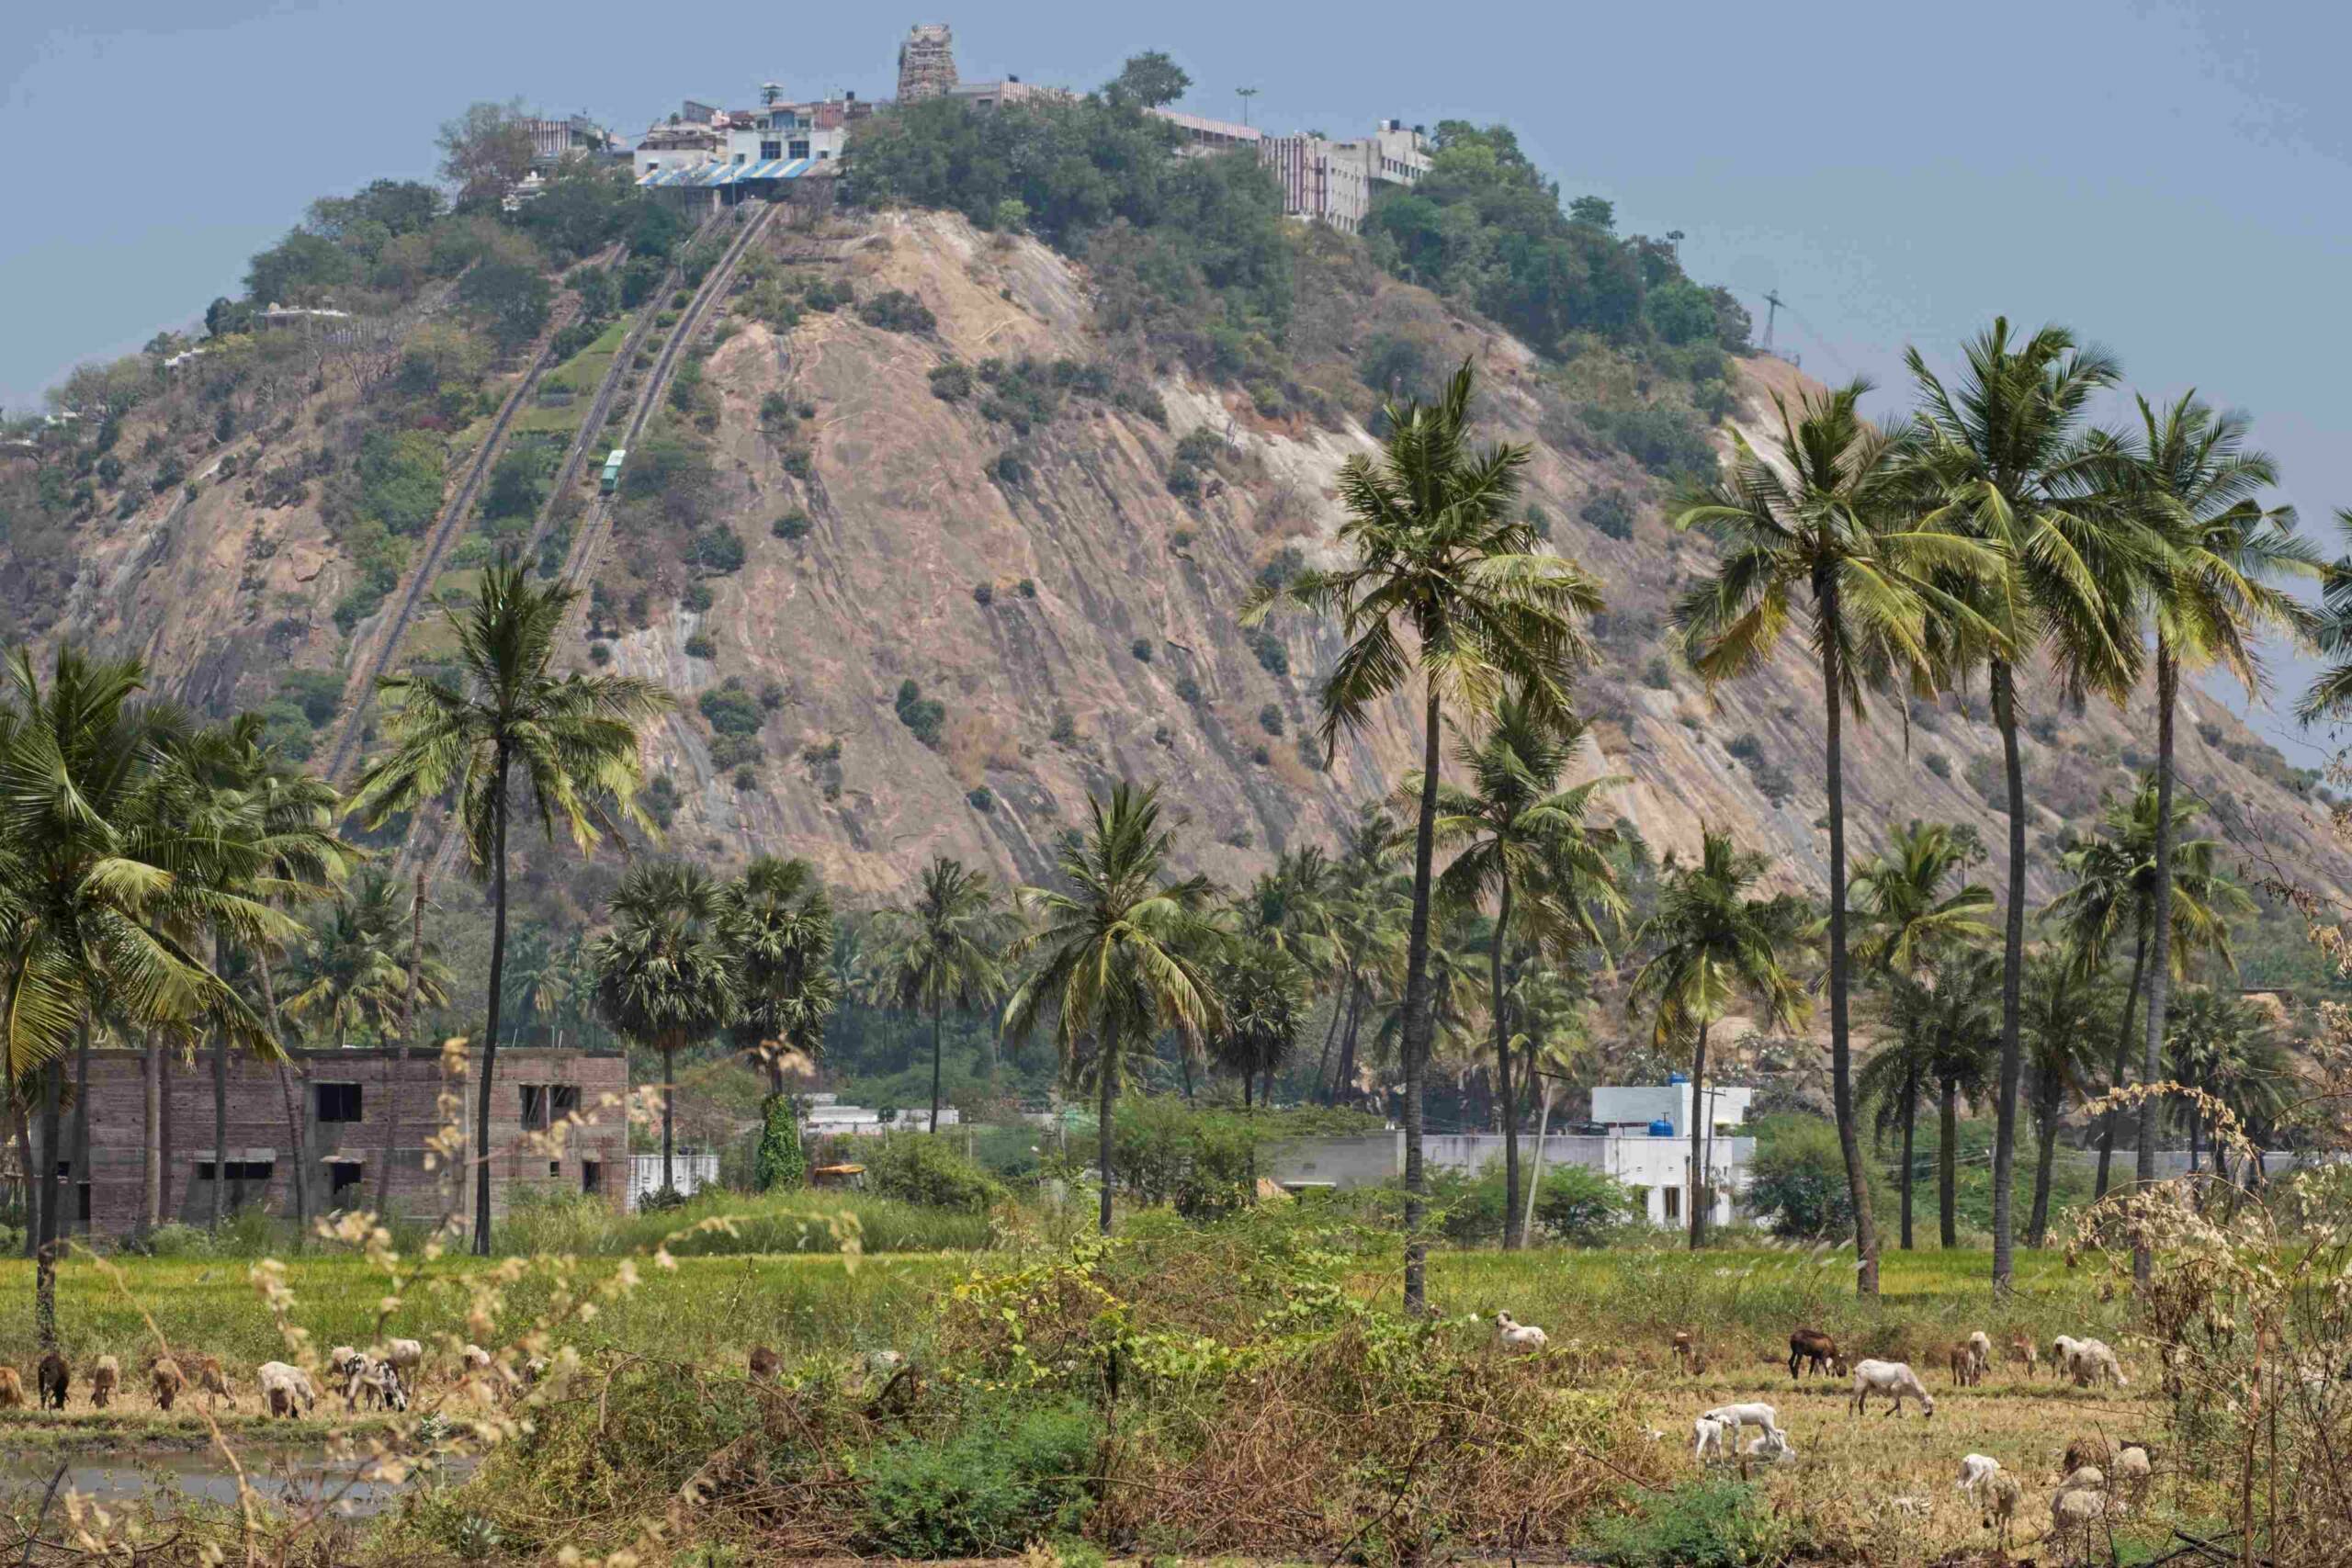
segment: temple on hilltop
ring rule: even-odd
[[[899,51],[897,100],[902,104],[944,96],[952,92],[959,82],[952,51],[952,31],[946,24],[921,24],[913,27]]]

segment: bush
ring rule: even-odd
[[[745,547],[741,539],[734,531],[723,525],[705,529],[695,536],[692,549],[692,560],[705,570],[716,575],[729,575],[740,570],[745,563]]]
[[[1851,1235],[1854,1213],[1841,1149],[1834,1123],[1816,1116],[1799,1114],[1767,1119],[1759,1124],[1749,1203],[1780,1235],[1808,1240],[1837,1240]]]
[[[771,1093],[762,1100],[763,1129],[755,1154],[754,1182],[759,1191],[797,1189],[805,1182],[806,1156],[798,1134],[798,1106],[793,1096]]]
[[[934,331],[937,322],[933,312],[912,294],[901,289],[891,289],[876,294],[856,307],[856,315],[869,326],[894,332],[923,333]]]
[[[756,698],[738,683],[732,682],[702,692],[697,698],[697,706],[713,731],[723,734],[756,735],[763,721],[763,713]]]
[[[1168,1205],[1188,1219],[1208,1219],[1236,1213],[1253,1201],[1257,1150],[1264,1136],[1263,1119],[1228,1111],[1195,1108],[1170,1094],[1122,1096],[1114,1111],[1114,1163],[1119,1188],[1143,1205]]]
[[[918,683],[910,678],[903,681],[898,692],[895,705],[899,718],[925,747],[936,750],[940,744],[945,712],[944,705],[935,699],[922,698]]]
[[[688,611],[697,614],[705,613],[710,610],[715,603],[715,595],[707,583],[699,581],[688,584],[682,602]]]
[[[716,645],[714,639],[706,632],[697,629],[686,638],[684,650],[688,657],[708,660],[716,657]]]
[[[1175,692],[1181,700],[1189,705],[1197,705],[1202,702],[1204,694],[1197,681],[1189,674],[1179,678],[1175,684]]]
[[[1645,685],[1657,690],[1670,690],[1673,685],[1672,671],[1668,660],[1662,656],[1653,656],[1645,664],[1641,678]]]
[[[747,762],[737,766],[731,779],[732,786],[738,792],[747,792],[757,787],[757,774],[754,766]]]
[[[1131,653],[1133,658],[1139,661],[1148,663],[1151,662],[1154,657],[1152,644],[1148,638],[1137,637],[1131,644]]]
[[[1733,738],[1726,747],[1728,753],[1734,758],[1753,766],[1763,762],[1764,757],[1762,745],[1752,733],[1743,732]]]
[[[709,749],[713,767],[719,770],[737,769],[754,765],[764,759],[764,750],[755,736],[730,734],[714,735]]]
[[[1578,513],[1579,519],[1606,536],[1620,541],[1631,539],[1636,514],[1633,504],[1623,490],[1612,487],[1597,492],[1583,502]]]
[[[1579,1164],[1545,1165],[1533,1212],[1537,1224],[1565,1244],[1580,1247],[1606,1246],[1642,1223],[1646,1210],[1641,1194],[1605,1173]]]
[[[967,803],[973,808],[983,813],[993,811],[995,800],[992,791],[983,784],[966,793]]]
[[[930,388],[935,397],[952,402],[960,401],[970,396],[973,381],[970,370],[962,364],[951,362],[933,368],[929,374]]]
[[[1258,720],[1261,728],[1268,735],[1278,737],[1284,732],[1284,716],[1280,705],[1270,703],[1262,706],[1258,715]]]
[[[778,517],[772,525],[772,536],[788,541],[797,541],[804,537],[810,532],[811,525],[805,513],[795,511]]]
[[[1948,781],[1951,775],[1951,769],[1949,758],[1941,753],[1928,753],[1925,757],[1925,765],[1931,773],[1939,779]]]
[[[1074,1403],[1017,1412],[986,1407],[944,1440],[910,1438],[876,1448],[865,1464],[862,1550],[886,1556],[923,1559],[1018,1556],[1033,1541],[1077,1531],[1088,1506],[1100,1430],[1085,1406]]]
[[[952,1142],[923,1132],[891,1132],[869,1145],[863,1156],[870,1189],[878,1195],[930,1207],[971,1213],[984,1213],[1006,1196],[1003,1187],[977,1164],[966,1158]]]
[[[1249,645],[1261,668],[1278,679],[1289,673],[1289,661],[1286,649],[1281,639],[1262,628],[1249,633]]]
[[[994,592],[993,584],[987,582],[976,584],[972,592],[972,596],[977,604],[986,608],[992,603]]]
[[[1635,1514],[1604,1519],[1595,1529],[1583,1549],[1597,1561],[1619,1568],[1745,1568],[1785,1560],[1784,1532],[1758,1488],[1727,1477],[1688,1482],[1667,1492],[1646,1494]]]

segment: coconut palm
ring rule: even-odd
[[[1514,897],[1527,898],[1519,919],[1535,938],[1596,939],[1593,890],[1615,900],[1614,875],[1605,852],[1610,835],[1585,825],[1593,795],[1623,780],[1605,777],[1561,790],[1559,777],[1588,742],[1588,728],[1582,719],[1542,720],[1516,695],[1503,698],[1483,737],[1459,744],[1455,756],[1471,781],[1467,789],[1438,781],[1437,841],[1460,851],[1439,880],[1440,893],[1455,908],[1480,908],[1491,894],[1496,911],[1488,941],[1487,964],[1496,1089],[1504,1137],[1506,1189],[1504,1247],[1520,1246],[1519,1092],[1512,1080],[1510,1014],[1505,1006],[1505,955],[1514,938]],[[1545,896],[1552,881],[1577,891],[1567,898]],[[1416,805],[1426,782],[1415,780],[1405,794]]]
[[[1851,959],[1866,972],[1915,974],[1946,949],[1989,940],[1994,930],[1984,917],[1995,907],[1991,890],[1971,880],[1946,890],[1953,878],[1965,878],[1973,850],[1951,825],[1916,820],[1889,835],[1884,850],[1859,863],[1848,886],[1849,920],[1861,928],[1851,947]]]
[[[2304,630],[2312,617],[2272,580],[2289,574],[2312,577],[2320,570],[2317,556],[2291,533],[2295,520],[2291,507],[2264,508],[2260,497],[2278,481],[2274,459],[2246,444],[2247,423],[2241,416],[2218,412],[2188,392],[2159,412],[2139,399],[2140,428],[2119,445],[2121,466],[2116,479],[2146,525],[2167,547],[2144,576],[2154,629],[2157,719],[2152,926],[2160,931],[2170,923],[2175,722],[2179,674],[2219,664],[2255,697],[2265,683],[2253,638],[2263,630]],[[2166,1033],[2168,969],[2161,964],[2148,979],[2143,1059],[2148,1082],[2160,1077]],[[2143,1184],[2154,1180],[2158,1101],[2143,1101],[2137,1173]],[[2149,1255],[2135,1253],[2135,1272],[2144,1279]]]
[[[786,1052],[812,1062],[822,1054],[824,1026],[839,1004],[841,990],[830,964],[836,926],[831,902],[814,867],[805,860],[762,855],[722,890],[723,926],[735,967],[741,1008],[730,1032],[739,1049],[757,1052],[768,1072],[772,1095],[784,1092]]]
[[[2339,722],[2352,716],[2352,554],[2346,554],[2327,564],[2322,570],[2322,603],[2312,629],[2313,642],[2328,662],[2308,685],[2297,704],[2297,716],[2305,726],[2323,721]],[[2347,545],[2352,545],[2352,508],[2338,508],[2334,516]]]
[[[2117,941],[2128,931],[2132,940],[2133,960],[2107,1084],[2120,1089],[2128,1077],[2134,1008],[2144,982],[2150,939],[2155,929],[2155,851],[2159,794],[2155,779],[2143,775],[2130,797],[2108,803],[2096,836],[2071,846],[2061,858],[2071,885],[2046,905],[2041,915],[2055,924],[2085,976],[2104,973]],[[2171,933],[2168,976],[2182,978],[2194,957],[2211,955],[2233,971],[2230,919],[2253,912],[2253,899],[2218,865],[2222,846],[2218,840],[2179,838],[2201,808],[2194,800],[2177,804],[2172,812],[2173,856],[2168,924]],[[2117,1115],[2102,1117],[2095,1196],[2108,1191]]]
[[[1802,941],[1804,908],[1793,896],[1755,897],[1750,891],[1768,866],[1764,856],[1736,851],[1727,835],[1706,832],[1698,860],[1686,865],[1668,856],[1657,911],[1645,922],[1635,940],[1652,952],[1627,988],[1628,1011],[1652,1010],[1654,1044],[1666,1048],[1683,1037],[1691,1041],[1690,1246],[1695,1249],[1704,1244],[1709,1207],[1704,1135],[1713,1129],[1705,1094],[1709,1033],[1743,997],[1753,1000],[1771,1027],[1792,1030],[1802,1022],[1808,1010],[1803,988],[1784,963]]]
[[[1682,513],[1678,525],[1713,534],[1721,551],[1713,575],[1686,594],[1677,611],[1692,666],[1712,686],[1766,667],[1801,614],[1820,670],[1826,742],[1825,775],[1832,889],[1844,889],[1847,878],[1842,751],[1844,714],[1866,717],[1865,692],[1894,674],[1925,682],[1932,662],[1931,612],[1973,624],[1967,604],[1933,585],[1935,574],[1966,582],[1988,574],[1993,557],[1984,546],[1917,523],[1910,468],[1916,432],[1875,428],[1859,412],[1871,384],[1860,378],[1842,389],[1804,400],[1795,412],[1777,399],[1781,430],[1770,454],[1758,452],[1736,434],[1731,475]],[[1858,1289],[1866,1296],[1877,1291],[1877,1241],[1852,1094],[1847,912],[1834,896],[1828,919],[1832,1095],[1857,1224]]]
[[[2099,991],[2064,952],[2039,952],[2030,958],[2024,992],[2024,1043],[2027,1059],[2029,1102],[2035,1124],[2037,1141],[2034,1186],[2026,1235],[2029,1248],[2041,1248],[2046,1240],[2056,1141],[2067,1096],[2083,1094],[2098,1075]]]
[[[1938,500],[1927,525],[1963,533],[1998,552],[2003,570],[1947,584],[1973,616],[1938,626],[1947,668],[1956,672],[1981,662],[1987,670],[1994,721],[2002,739],[2008,832],[1999,1057],[1993,1167],[1993,1284],[1999,1294],[2010,1290],[2014,1269],[2013,1177],[2021,1055],[2027,823],[2016,670],[2027,659],[2044,657],[2070,693],[2095,691],[2120,699],[2135,683],[2143,653],[2132,617],[2140,572],[2165,551],[2131,509],[2099,490],[2108,444],[2084,434],[2091,400],[2119,377],[2115,361],[2054,325],[2016,340],[2004,318],[1966,346],[1964,374],[1949,389],[1914,347],[1905,357],[1921,399],[1922,467]]]
[[[1203,879],[1172,880],[1167,875],[1173,835],[1160,829],[1158,791],[1120,783],[1107,799],[1090,799],[1090,829],[1059,856],[1063,887],[1024,889],[1023,901],[1038,908],[1044,924],[1012,944],[1012,962],[1035,955],[1039,965],[1015,988],[1007,1004],[1003,1030],[1014,1041],[1027,1038],[1049,1018],[1066,1078],[1075,1084],[1091,1066],[1098,1097],[1101,1231],[1112,1230],[1114,1113],[1121,1078],[1134,1057],[1147,1057],[1154,1034],[1173,1030],[1191,1048],[1221,1027],[1222,1010],[1197,954],[1214,937],[1202,917],[1209,892]]]
[[[2227,1106],[2244,1128],[2266,1126],[2274,1117],[2288,1074],[2287,1057],[2269,1020],[2258,1007],[2211,987],[2194,987],[2185,990],[2166,1040],[2165,1074],[2174,1082],[2200,1091]],[[2170,1102],[2174,1119],[2188,1132],[2191,1172],[2200,1169],[2204,1138],[2212,1120],[2200,1101],[2182,1096]],[[2215,1127],[2212,1151],[2226,1178],[2226,1152]]]
[[[1550,1116],[1566,1083],[1583,1079],[1593,1053],[1592,1004],[1582,976],[1546,964],[1523,969],[1514,987],[1510,1009],[1521,1028],[1515,1040],[1528,1076],[1538,1087],[1540,1107],[1535,1149],[1525,1206],[1519,1220],[1522,1237],[1530,1231],[1544,1169]]]
[[[1918,987],[1921,977],[1917,970],[1883,973],[1880,979],[1888,993],[1888,1034],[1856,1077],[1857,1102],[1874,1108],[1873,1134],[1880,1145],[1891,1133],[1899,1136],[1898,1247],[1905,1252],[1915,1249],[1914,1214],[1917,1173],[1915,1153],[1917,1119],[1921,1089],[1933,1081],[1933,1039],[1924,1029],[1901,1027],[1894,1017],[1896,1001],[1904,995],[1904,987]]]
[[[187,779],[163,767],[165,746],[187,728],[170,710],[136,704],[143,674],[137,660],[93,660],[70,645],[60,645],[44,681],[27,649],[8,660],[0,704],[0,975],[7,1003],[0,1011],[0,1077],[19,1087],[38,1079],[41,1148],[51,1170],[60,1147],[64,1055],[86,1037],[101,1010],[128,1028],[193,1027],[208,1020],[266,1056],[277,1052],[266,1025],[206,962],[198,944],[216,931],[255,943],[289,935],[292,922],[233,885],[232,853],[250,871],[242,839],[208,842],[205,822],[183,808],[195,794]],[[35,1280],[37,1328],[43,1344],[55,1344],[54,1284],[62,1198],[56,1179],[40,1181]]]
[[[350,807],[371,827],[457,792],[455,811],[474,873],[490,883],[492,921],[486,1024],[477,1096],[475,1252],[487,1257],[492,1238],[490,1188],[491,1115],[507,940],[508,829],[517,784],[547,838],[561,825],[584,853],[602,837],[595,818],[605,810],[652,831],[635,802],[640,780],[638,727],[669,706],[669,694],[652,683],[626,677],[554,673],[559,637],[576,592],[560,584],[535,584],[520,566],[502,563],[486,570],[469,604],[444,602],[441,612],[457,642],[455,679],[420,673],[381,678],[390,749],[363,772]]]
[[[1338,1031],[1339,1057],[1332,1063],[1332,1040],[1328,1036],[1317,1077],[1327,1104],[1336,1103],[1342,1087],[1354,1085],[1359,1032],[1369,1004],[1390,973],[1401,974],[1409,888],[1396,869],[1405,840],[1393,818],[1380,807],[1366,805],[1349,832],[1335,870],[1331,904],[1332,940],[1340,977],[1342,1021]]]
[[[906,907],[885,911],[879,922],[885,985],[899,1006],[929,1011],[933,1048],[930,1131],[937,1131],[942,1071],[942,1016],[948,1006],[966,1013],[995,1003],[1007,985],[1004,954],[1014,931],[991,878],[949,857],[939,856],[923,871],[914,898]]]
[[[1379,462],[1359,456],[1342,467],[1338,490],[1347,515],[1336,541],[1353,564],[1297,573],[1283,590],[1261,590],[1243,607],[1244,625],[1257,624],[1278,592],[1302,605],[1338,615],[1347,642],[1322,690],[1320,736],[1329,753],[1343,733],[1361,728],[1419,679],[1423,777],[1439,773],[1445,715],[1483,716],[1507,688],[1517,688],[1539,721],[1565,715],[1568,673],[1589,657],[1581,620],[1602,607],[1599,583],[1578,567],[1540,549],[1533,525],[1511,503],[1530,449],[1508,444],[1476,452],[1468,446],[1474,373],[1466,358],[1435,404],[1386,408],[1387,434]],[[1424,791],[1415,828],[1412,898],[1408,928],[1403,997],[1406,1307],[1416,1315],[1426,1310],[1422,1078],[1433,1037],[1428,964],[1437,795]]]
[[[725,908],[719,884],[699,865],[673,861],[640,862],[625,874],[607,904],[611,927],[594,944],[597,1010],[623,1036],[660,1052],[663,1066],[662,1121],[662,1189],[673,1192],[674,1057],[677,1051],[713,1035],[733,1020],[740,1005],[735,967],[720,921]]]
[[[353,1032],[372,1030],[387,1040],[396,1038],[408,994],[406,923],[408,909],[404,888],[373,869],[361,872],[324,912],[306,943],[297,948],[291,972],[292,991],[283,999],[286,1015],[312,1024],[335,1048],[347,1048]],[[425,985],[436,1001],[446,998],[447,969],[435,960],[428,965]]]

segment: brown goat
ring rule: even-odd
[[[154,1361],[150,1369],[151,1393],[156,1407],[166,1412],[171,1411],[175,1400],[185,1386],[187,1381],[176,1361],[164,1357]]]
[[[218,1358],[208,1354],[198,1354],[188,1358],[197,1373],[196,1382],[198,1389],[208,1396],[209,1407],[215,1397],[227,1399],[233,1410],[235,1400]]]
[[[1972,1387],[1977,1383],[1981,1376],[1974,1348],[1968,1341],[1955,1342],[1948,1348],[1947,1356],[1951,1374],[1955,1387]]]
[[[2012,1337],[2006,1350],[2005,1360],[2010,1363],[2021,1364],[2030,1377],[2038,1371],[2039,1354],[2036,1343],[2030,1336],[2021,1332]]]
[[[52,1349],[43,1356],[37,1368],[37,1381],[40,1407],[62,1411],[66,1406],[71,1377],[70,1365],[59,1352]]]
[[[24,1389],[18,1373],[13,1366],[0,1365],[0,1409],[21,1409],[25,1404]]]
[[[1838,1347],[1829,1336],[1811,1327],[1800,1327],[1790,1335],[1789,1342],[1791,1350],[1787,1364],[1792,1382],[1799,1379],[1801,1364],[1809,1371],[1825,1375],[1836,1375],[1836,1364],[1839,1359]]]
[[[119,1384],[119,1366],[115,1357],[109,1354],[96,1357],[90,1376],[93,1406],[97,1409],[107,1409]]]
[[[752,1379],[756,1382],[773,1382],[781,1369],[781,1358],[771,1348],[763,1345],[752,1348],[749,1357],[749,1369]]]
[[[1695,1348],[1692,1335],[1688,1330],[1678,1330],[1673,1333],[1671,1343],[1673,1353],[1678,1362],[1687,1370],[1692,1361]]]

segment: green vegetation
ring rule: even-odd
[[[922,697],[919,683],[908,677],[899,687],[895,701],[896,711],[900,722],[926,747],[937,750],[941,742],[946,712],[944,705],[936,699]]]

